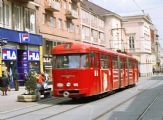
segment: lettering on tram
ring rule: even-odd
[[[126,88],[129,86],[135,86],[138,81],[138,61],[134,58],[131,55],[117,52],[110,51],[105,49],[101,49],[92,45],[81,43],[64,43],[66,44],[59,45],[53,48],[52,52],[53,58],[53,68],[52,72],[53,82],[53,96],[64,97],[77,98],[81,97],[98,96],[102,95],[111,91],[117,90],[121,88]]]

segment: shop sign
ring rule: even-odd
[[[5,60],[16,60],[17,58],[17,50],[11,49],[2,49],[2,59]]]
[[[20,38],[22,43],[29,43],[30,42],[30,38],[29,35],[30,37],[29,33],[20,33],[21,38]]]
[[[33,61],[39,61],[40,60],[40,56],[39,51],[29,51],[28,54],[28,60]]]

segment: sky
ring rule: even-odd
[[[163,0],[88,0],[108,10],[118,14],[122,16],[129,15],[142,15],[144,10],[144,13],[149,15],[150,16],[153,23],[156,27],[157,31],[158,29],[159,41],[160,42],[162,49],[163,47]]]

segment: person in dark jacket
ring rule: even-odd
[[[17,71],[17,69],[13,75],[14,85],[15,91],[18,91],[19,89],[19,80],[18,82],[19,78],[19,75]]]
[[[8,86],[9,84],[9,80],[7,76],[6,76],[4,71],[2,71],[2,78],[1,76],[2,85],[1,89],[4,97],[4,95],[7,95]]]

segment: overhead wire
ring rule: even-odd
[[[135,0],[132,0],[134,4],[135,4],[138,9],[140,9],[144,16],[145,12],[140,6],[139,6]]]

